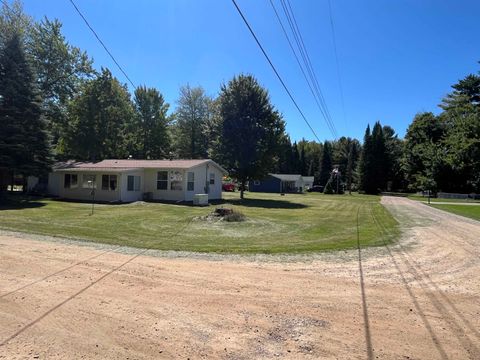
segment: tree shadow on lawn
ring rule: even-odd
[[[37,200],[43,200],[43,198],[33,198],[28,196],[20,195],[9,195],[0,199],[0,211],[5,210],[19,210],[31,208],[37,208],[45,206],[46,204]]]
[[[309,207],[308,205],[282,200],[258,199],[243,198],[245,199],[235,199],[223,200],[218,202],[219,205],[228,204],[249,207],[265,208],[278,209],[303,209]]]

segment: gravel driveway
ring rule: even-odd
[[[32,235],[0,233],[0,358],[11,359],[37,358],[42,359],[139,359],[166,358],[193,359],[212,358],[231,359],[274,358],[305,359],[480,359],[480,223],[435,209],[404,198],[384,197],[382,201],[400,223],[403,230],[402,239],[396,244],[383,247],[305,256],[250,257],[167,253],[82,244]]]

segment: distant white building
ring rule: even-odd
[[[222,178],[226,171],[219,165],[210,159],[194,160],[131,160],[111,159],[94,163],[80,162],[66,162],[54,164],[53,171],[49,174],[47,188],[49,194],[67,199],[86,200],[92,200],[92,190],[94,190],[95,200],[106,201],[131,202],[144,199],[153,200],[180,201],[192,201],[195,194],[207,193],[210,200],[221,199],[222,195]],[[29,185],[33,188],[34,184],[31,180]]]
[[[311,189],[314,183],[314,177],[312,176],[302,176],[303,180],[303,185],[305,190]]]

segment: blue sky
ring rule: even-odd
[[[362,139],[366,125],[378,120],[391,126],[402,136],[415,114],[422,111],[439,112],[437,105],[458,79],[480,70],[480,48],[478,21],[480,0],[331,0],[345,104],[345,116],[342,108],[327,0],[290,0],[328,107],[339,134]],[[283,114],[292,140],[315,139],[280,84],[239,16],[230,0],[135,0],[76,0],[77,5],[135,84],[158,88],[174,109],[180,86],[186,84],[203,86],[209,95],[216,96],[222,83],[239,73],[252,73],[270,93],[272,102]],[[290,50],[268,0],[236,0],[295,98],[321,140],[333,138],[320,113]],[[96,68],[108,67],[122,82],[126,80],[85,25],[68,0],[24,0],[24,10],[38,20],[44,16],[60,19],[64,26],[63,31],[69,42],[87,51],[94,59]],[[280,0],[274,0],[277,10],[281,10]]]

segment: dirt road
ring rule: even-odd
[[[480,223],[443,212],[403,198],[385,197],[382,201],[403,226],[404,234],[398,245],[329,254],[295,257],[186,256],[176,258],[175,254],[87,245],[74,245],[30,235],[0,234],[0,358],[11,359],[37,358],[42,359],[128,359],[173,358],[186,359],[219,358],[224,359],[281,358],[300,359],[480,359]]]

